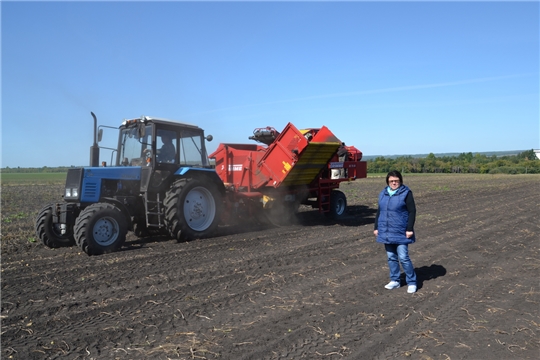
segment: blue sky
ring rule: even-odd
[[[540,149],[539,82],[539,2],[142,2],[1,2],[2,167],[27,167],[88,165],[93,136],[92,110],[102,125],[119,126],[122,120],[146,115],[196,123],[215,139],[207,145],[211,152],[221,143],[254,143],[248,139],[255,128],[272,126],[281,131],[289,121],[299,128],[328,126],[339,139],[360,149],[366,156]],[[106,137],[102,145],[115,146],[115,141]],[[111,157],[102,153],[102,161]]]

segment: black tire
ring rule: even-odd
[[[325,213],[329,218],[336,220],[342,219],[345,216],[347,208],[347,200],[345,194],[339,190],[333,190],[330,195],[330,200],[329,211]]]
[[[60,224],[54,224],[52,221],[52,216],[55,203],[50,203],[41,209],[36,218],[35,225],[36,236],[39,238],[44,245],[50,248],[58,248],[71,246],[75,244],[73,228],[73,225],[67,224],[66,225],[65,233],[63,235],[61,232]]]
[[[171,236],[180,241],[192,240],[211,236],[214,232],[219,223],[222,209],[222,197],[214,184],[209,182],[207,183],[198,179],[189,178],[185,179],[179,179],[174,182],[166,195],[164,203],[166,212],[165,217],[165,223]]]
[[[97,203],[89,206],[83,210],[77,218],[74,230],[76,243],[83,251],[89,255],[96,255],[113,252],[121,247],[125,241],[128,227],[126,218],[120,209],[113,205],[108,203]]]

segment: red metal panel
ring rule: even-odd
[[[347,170],[347,177],[351,179],[364,178],[368,177],[367,176],[367,162],[363,161],[345,161],[344,164],[343,168]]]
[[[298,159],[298,154],[301,153],[308,144],[307,140],[299,130],[293,124],[289,123],[276,139],[268,148],[259,165],[259,169],[263,175],[260,179],[265,179],[257,183],[254,182],[253,186],[255,189],[263,186],[270,186],[276,188],[281,184],[295,164]]]
[[[325,126],[321,127],[323,128],[318,129],[317,133],[315,135],[311,140],[313,142],[336,142],[341,143],[341,141]]]
[[[209,155],[210,158],[214,158],[216,162],[216,172],[227,187],[233,186],[236,191],[250,191],[253,181],[257,182],[261,182],[259,171],[256,171],[256,167],[262,157],[266,152],[266,148],[258,145],[244,144],[226,144],[222,143],[215,152]]]

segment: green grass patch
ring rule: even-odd
[[[22,185],[55,184],[60,184],[64,183],[66,179],[67,173],[1,173],[1,181],[2,185]]]
[[[15,214],[7,216],[3,218],[2,217],[2,222],[8,224],[8,223],[12,223],[15,220],[24,219],[29,215],[23,212],[20,212]]]

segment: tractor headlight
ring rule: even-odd
[[[78,189],[76,188],[66,188],[65,191],[65,197],[68,198],[77,198],[78,196]]]

